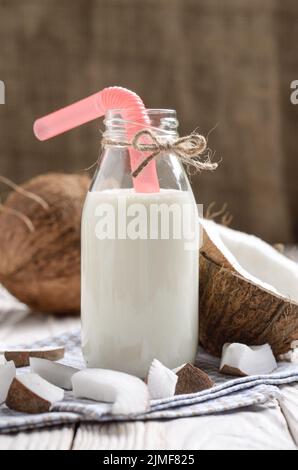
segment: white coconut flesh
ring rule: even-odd
[[[288,258],[279,252],[272,246],[255,236],[240,232],[218,224],[212,221],[200,218],[200,222],[207,233],[209,238],[218,249],[234,270],[238,272],[241,276],[263,288],[290,300],[298,303],[298,264]]]
[[[64,391],[48,382],[38,375],[34,373],[26,373],[17,379],[32,393],[37,395],[41,398],[51,403],[62,400],[64,396]]]

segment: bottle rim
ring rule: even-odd
[[[176,110],[172,108],[146,108],[146,113],[149,114],[167,114],[165,113],[176,115]],[[117,112],[119,113],[120,112],[124,110],[126,111],[135,110],[138,108],[134,107],[129,107],[127,108],[110,108],[106,110],[106,114],[105,115],[107,116],[112,113]]]
[[[122,116],[124,109],[122,108],[112,108],[106,111],[104,122],[106,128],[104,135],[109,136],[117,134],[126,134],[126,130],[128,126],[132,126],[136,131],[144,129],[148,129],[157,134],[165,137],[170,136],[174,137],[177,136],[177,129],[179,125],[176,112],[174,109],[167,109],[155,108],[146,109],[147,117],[149,116],[150,124],[144,124],[142,119],[138,120],[136,117],[136,108],[125,108],[126,117],[124,119]]]

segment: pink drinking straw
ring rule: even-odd
[[[121,87],[109,87],[75,103],[39,119],[35,121],[33,129],[35,135],[39,140],[44,141],[62,133],[105,115],[106,111],[110,109],[117,109],[121,110],[123,120],[127,121],[126,128],[127,136],[129,140],[142,126],[146,127],[150,126],[150,121],[143,103],[141,99],[138,95],[131,91]],[[134,187],[136,191],[145,193],[152,192],[159,192],[159,184],[156,169],[155,161],[151,161],[133,181]],[[133,149],[130,149],[130,158],[132,171],[137,167],[146,156]]]

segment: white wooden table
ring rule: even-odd
[[[0,435],[0,450],[11,449],[98,449],[110,450],[123,449],[129,450],[140,449],[160,450],[189,449],[193,450],[216,449],[298,449],[298,385],[283,386],[282,391],[284,399],[280,404],[276,399],[265,405],[248,407],[237,411],[208,416],[155,422],[147,422],[66,426],[30,432],[23,432],[15,434]],[[20,343],[28,340],[33,341],[51,335],[55,335],[79,326],[79,318],[60,318],[43,315],[21,314],[17,318],[8,316],[0,325],[0,342]]]
[[[51,449],[64,450],[68,449],[129,450],[147,449],[154,450],[166,450],[243,449],[284,449],[293,450],[298,448],[298,384],[281,386],[282,400],[275,399],[264,405],[253,406],[230,412],[206,416],[155,422],[144,422],[128,423],[67,426],[14,434],[0,435],[0,450],[9,449],[37,449],[42,450]],[[67,317],[60,318],[46,315],[35,315],[21,312],[17,315],[6,315],[4,319],[0,316],[0,343],[14,343],[31,342],[77,328],[80,322],[79,318]],[[287,248],[287,253],[291,258],[298,260],[298,247]]]

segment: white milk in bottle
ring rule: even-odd
[[[153,193],[137,193],[132,185],[129,161],[129,149],[110,144],[104,151],[99,168],[85,202],[82,219],[82,347],[87,366],[113,369],[145,377],[152,360],[156,358],[169,368],[174,368],[186,362],[194,362],[198,342],[198,242],[197,209],[191,189],[184,171],[173,152],[167,151],[155,161],[161,190]],[[169,139],[175,137],[177,124],[175,112],[168,110],[148,110],[154,131]],[[121,133],[121,121],[116,111],[110,111],[106,118],[107,132],[109,136]]]

